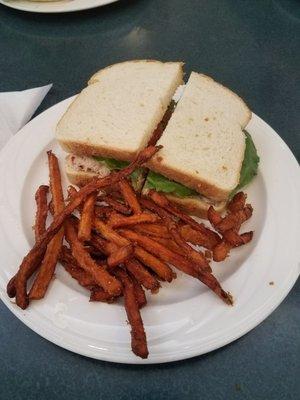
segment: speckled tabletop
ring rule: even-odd
[[[286,142],[299,160],[300,156],[299,92],[300,68],[300,3],[296,0],[137,0],[121,1],[115,4],[81,13],[53,15],[23,14],[0,5],[0,91],[20,90],[52,82],[54,87],[40,107],[39,112],[79,91],[92,73],[104,66],[126,59],[151,58],[166,60],[185,60],[187,71],[195,70],[210,74],[245,98],[254,112],[270,124]],[[62,349],[39,337],[20,322],[0,302],[0,399],[106,399],[154,399],[212,399],[216,400],[243,399],[300,399],[300,285],[299,281],[275,312],[254,330],[230,345],[206,355],[188,360],[164,365],[142,366],[130,366],[106,363],[85,358]]]

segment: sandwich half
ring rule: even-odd
[[[119,63],[100,70],[89,80],[88,85],[76,98],[58,123],[56,131],[56,138],[65,151],[71,154],[66,161],[66,170],[69,180],[75,184],[83,184],[95,175],[105,176],[111,171],[124,167],[124,162],[131,161],[140,150],[145,147],[160,124],[169,106],[176,89],[183,81],[183,62],[163,62],[151,60],[138,60]]]
[[[246,137],[243,130],[251,118],[251,112],[243,100],[234,93],[205,75],[192,72],[174,112],[167,126],[157,144],[162,145],[162,149],[149,161],[148,166],[151,170],[144,187],[144,192],[151,188],[165,193],[169,199],[176,203],[190,213],[205,218],[208,206],[213,205],[220,210],[224,208],[228,199],[239,183],[246,146]]]

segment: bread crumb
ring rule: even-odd
[[[205,122],[209,121],[209,119],[207,116],[205,119],[204,117],[204,121],[207,121]]]
[[[223,170],[227,171],[229,169],[227,167],[223,165],[222,168]]]
[[[271,286],[275,285],[274,284],[274,281],[270,281],[269,284]]]

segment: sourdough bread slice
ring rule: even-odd
[[[173,180],[183,184],[195,190],[208,198],[218,201],[226,200],[234,188],[238,185],[241,167],[243,161],[245,148],[245,136],[242,130],[251,118],[251,112],[242,100],[234,93],[205,75],[192,72],[183,94],[162,136],[157,144],[164,146],[148,163],[149,168]]]
[[[163,117],[178,85],[182,84],[183,74],[181,62],[164,62],[145,60],[138,60],[119,63],[103,69],[95,74],[90,80],[88,86],[79,94],[58,123],[56,133],[56,137],[63,149],[70,153],[81,155],[97,155],[130,161],[146,144],[157,126]]]

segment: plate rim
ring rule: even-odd
[[[48,14],[65,13],[81,11],[88,10],[104,6],[120,1],[121,0],[98,0],[100,4],[97,4],[72,8],[68,8],[64,9],[63,5],[61,5],[62,8],[55,10],[43,9],[50,4],[46,2],[42,2],[39,4],[28,1],[28,6],[20,4],[21,5],[15,4],[11,4],[5,0],[0,0],[0,4],[16,10],[27,12],[36,13]],[[34,5],[41,8],[34,9]],[[22,0],[25,1],[27,0]]]
[[[176,355],[171,356],[171,359],[160,360],[150,359],[145,361],[136,358],[124,359],[120,359],[117,354],[101,354],[100,358],[98,353],[91,354],[87,351],[72,348],[72,345],[56,339],[50,336],[45,332],[43,327],[36,328],[30,318],[26,318],[26,312],[21,312],[24,310],[18,310],[5,294],[0,291],[1,299],[11,312],[29,328],[39,335],[53,343],[63,348],[81,355],[100,360],[126,364],[154,364],[170,362],[186,359],[201,355],[222,347],[234,341],[247,333],[258,325],[268,316],[274,311],[287,295],[295,283],[299,275],[298,260],[291,268],[288,277],[277,296],[275,302],[273,299],[274,295],[270,297],[269,301],[265,302],[263,310],[256,317],[249,321],[248,325],[239,331],[236,335],[217,340],[204,351],[192,351],[188,350],[190,354],[184,354],[180,352]],[[17,142],[21,136],[24,129],[34,121],[42,116],[46,113],[51,113],[55,107],[59,108],[73,99],[75,95],[54,105],[40,114],[26,125],[14,136],[9,141],[0,152],[0,161],[7,148],[15,141]],[[254,117],[271,129],[272,133],[282,146],[284,151],[288,153],[289,157],[293,162],[298,174],[300,170],[298,162],[286,143],[283,140],[267,123],[253,113]],[[299,194],[299,189],[297,193]]]

